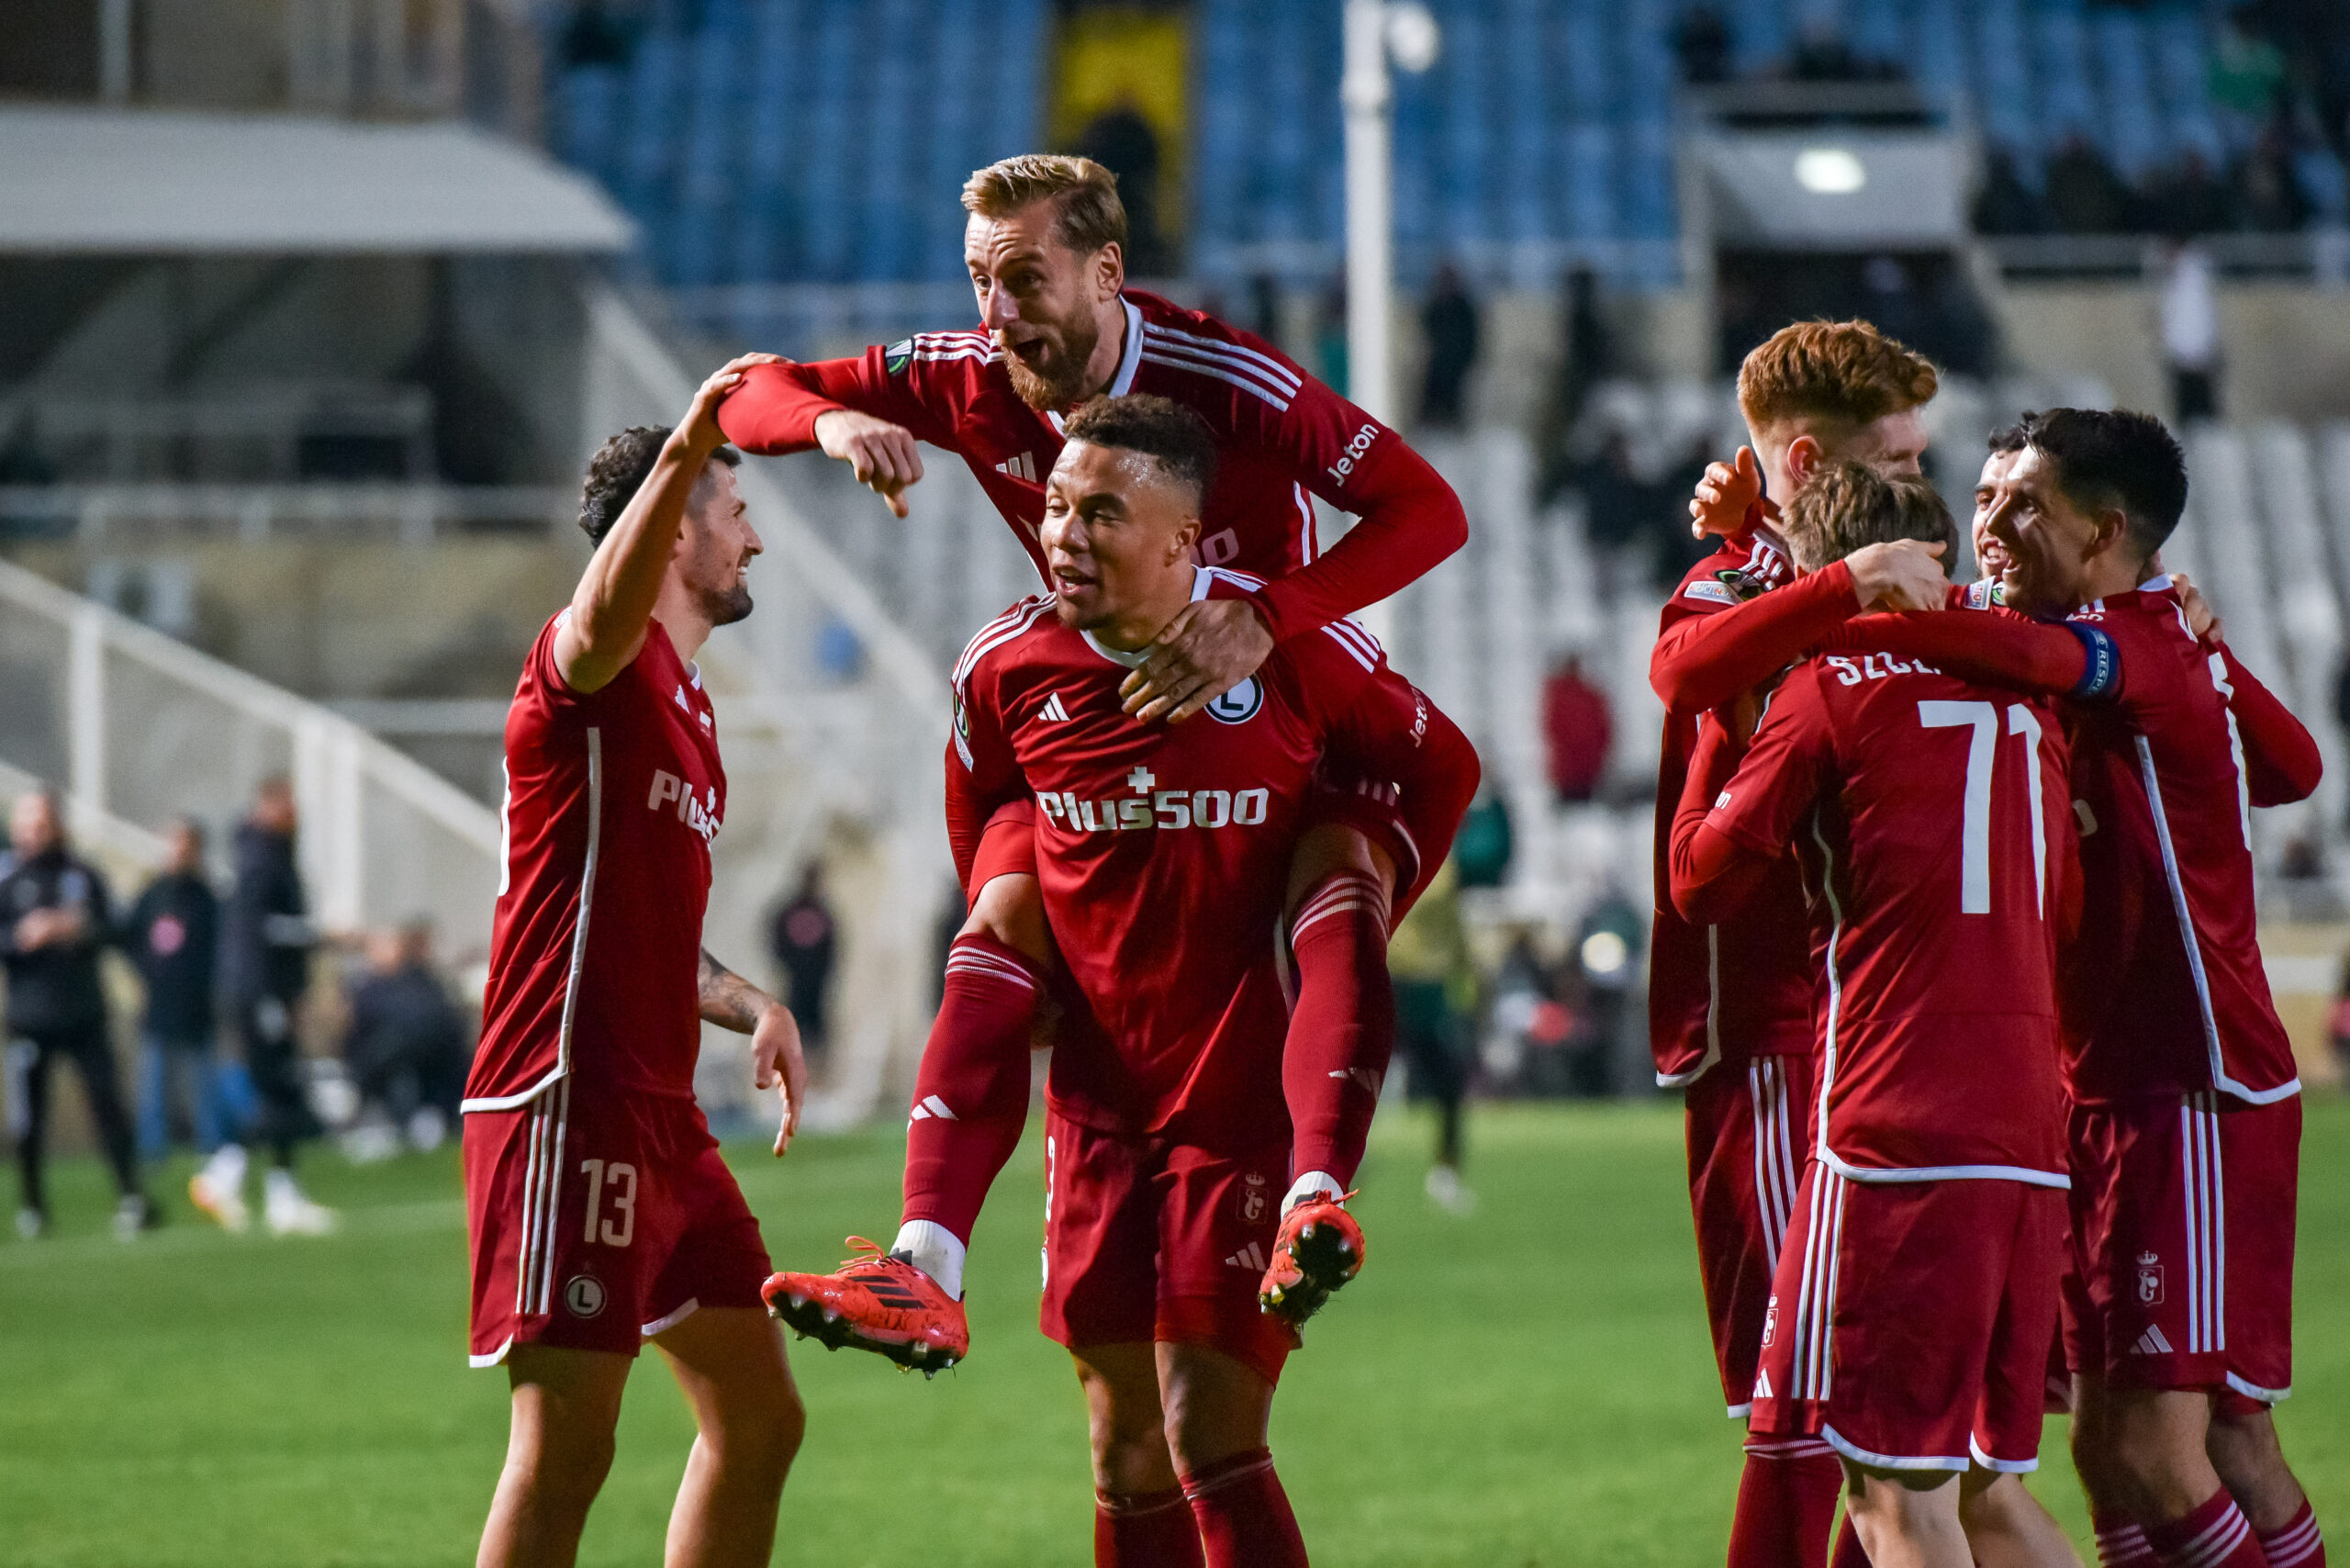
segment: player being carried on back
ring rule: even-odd
[[[1680,801],[1672,845],[1671,895],[1685,919],[1715,923],[1755,894],[1794,846],[1811,892],[1819,1089],[1802,1174],[1764,1324],[1751,1425],[1760,1442],[1817,1437],[1835,1448],[1847,1473],[1847,1508],[1870,1562],[1966,1568],[1973,1561],[1959,1499],[2036,1465],[2046,1361],[2056,1318],[2066,1180],[2057,1050],[2055,951],[2072,860],[2064,739],[2052,708],[1908,662],[1830,655],[1799,664],[1777,689],[1741,758],[1739,734],[1754,710],[1705,726]],[[1844,464],[1813,476],[1789,506],[1785,530],[1796,569],[1810,574],[1867,543],[1907,537],[1955,544],[1955,528],[1930,486]]]
[[[1390,778],[1450,831],[1477,784],[1475,755],[1457,730],[1392,669],[1368,633],[1341,621],[1283,645],[1204,723],[1140,725],[1122,709],[1120,685],[1172,622],[1217,579],[1192,560],[1216,449],[1203,420],[1163,398],[1138,395],[1092,402],[1074,416],[1050,478],[1043,536],[1056,591],[1024,602],[981,633],[957,666],[950,839],[966,865],[993,807],[1011,800],[1036,801],[1039,890],[1084,1014],[1055,1049],[1048,1082],[1046,1262],[1041,1325],[1074,1355],[1094,1431],[1097,1563],[1190,1562],[1272,1568],[1306,1561],[1264,1442],[1271,1394],[1301,1319],[1360,1263],[1360,1236],[1337,1204],[1359,1161],[1392,1041],[1392,1016],[1356,1006],[1363,983],[1355,956],[1385,938],[1373,863],[1386,846],[1296,898],[1292,854],[1330,776]],[[796,1276],[778,1276],[767,1294],[789,1316]],[[1304,1200],[1282,1217],[1283,1189]],[[980,961],[960,944],[952,964]]]
[[[960,454],[1048,582],[1041,534],[1046,476],[1065,442],[1065,420],[1090,398],[1145,391],[1197,412],[1218,445],[1218,477],[1201,507],[1195,562],[1222,569],[1206,597],[1181,609],[1121,686],[1122,711],[1142,723],[1192,722],[1239,689],[1275,648],[1322,636],[1323,625],[1397,592],[1461,545],[1467,520],[1449,486],[1395,434],[1253,335],[1124,285],[1125,212],[1110,173],[1084,158],[1029,154],[978,170],[965,187],[965,257],[981,317],[976,329],[916,335],[855,359],[755,368],[719,411],[729,437],[755,454],[822,448],[906,516],[905,489],[922,477],[921,442]],[[1007,804],[961,866],[968,911],[914,1091],[901,1229],[890,1250],[914,1262],[922,1276],[876,1296],[850,1287],[834,1304],[854,1318],[876,1317],[891,1345],[918,1331],[936,1348],[968,1345],[960,1299],[970,1227],[1026,1119],[1029,1038],[1058,969],[1036,886],[1036,805],[1024,799]],[[1384,914],[1396,918],[1442,859],[1449,835],[1382,778],[1340,778],[1315,801],[1292,885],[1308,892],[1384,841],[1407,843],[1399,874],[1380,873]],[[1315,535],[1314,496],[1360,519],[1326,554]],[[1365,957],[1383,991],[1383,943]],[[873,1271],[852,1264],[850,1284]]]

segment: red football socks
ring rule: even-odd
[[[2156,1568],[2157,1559],[2143,1528],[2123,1517],[2101,1515],[2092,1510],[2092,1524],[2099,1568]]]
[[[2166,1568],[2267,1568],[2259,1542],[2232,1495],[2223,1487],[2181,1519],[2146,1528],[2146,1536],[2157,1561]]]
[[[1204,1568],[1309,1568],[1302,1537],[1267,1450],[1260,1449],[1218,1461],[1183,1478],[1183,1491],[1189,1501],[1204,1550]]]
[[[1181,1487],[1161,1492],[1143,1494],[1097,1493],[1094,1551],[1095,1568],[1204,1568],[1198,1522]]]
[[[1283,1058],[1284,1093],[1293,1124],[1292,1176],[1320,1170],[1346,1185],[1359,1166],[1394,1041],[1394,1002],[1386,965],[1386,902],[1376,879],[1368,872],[1344,870],[1315,885],[1298,903],[1289,933],[1295,967],[1296,992]]]
[[[1762,1440],[1749,1446],[1738,1494],[1727,1559],[1728,1568],[1812,1568],[1826,1557],[1843,1478],[1841,1463],[1829,1445],[1815,1439]]]
[[[903,1219],[934,1221],[966,1243],[990,1184],[1018,1144],[1029,1102],[1030,1031],[1043,993],[1044,977],[1028,958],[984,935],[965,935],[954,941],[946,968],[944,996],[918,1070],[906,1155]]]
[[[2287,1524],[2276,1530],[2257,1533],[2256,1538],[2270,1568],[2324,1568],[2325,1559],[2324,1545],[2309,1502],[2305,1499],[2300,1510]]]

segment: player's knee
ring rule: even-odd
[[[805,1437],[805,1409],[796,1392],[787,1385],[777,1396],[729,1410],[718,1426],[713,1443],[722,1462],[732,1469],[766,1474],[779,1484],[794,1460]]]
[[[1348,873],[1367,874],[1377,882],[1389,907],[1393,906],[1395,890],[1395,867],[1392,856],[1353,825],[1323,822],[1304,830],[1292,855],[1288,902],[1293,910],[1301,898],[1334,876]]]
[[[1052,945],[1036,879],[1033,875],[1008,874],[991,878],[980,890],[958,935],[985,936],[1016,951],[1041,967],[1050,964]]]
[[[584,1517],[610,1473],[617,1448],[612,1430],[542,1424],[510,1450],[507,1467],[522,1493],[537,1511],[568,1517]]]

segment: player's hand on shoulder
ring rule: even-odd
[[[1734,535],[1745,526],[1750,512],[1760,502],[1769,509],[1762,493],[1762,476],[1752,447],[1741,446],[1731,463],[1711,462],[1696,486],[1690,505],[1693,538]]]
[[[1860,608],[1873,611],[1940,610],[1944,607],[1949,584],[1940,559],[1947,546],[1910,539],[1869,544],[1845,557]]]
[[[1205,599],[1190,604],[1170,622],[1143,665],[1128,675],[1120,688],[1125,711],[1146,723],[1163,718],[1171,723],[1189,719],[1259,668],[1275,646],[1271,634],[1252,605],[1245,599]]]
[[[717,419],[719,406],[743,381],[744,372],[755,365],[784,363],[779,355],[754,352],[735,357],[708,377],[698,389],[679,430],[689,446],[703,453],[715,451],[726,439]]]
[[[923,465],[914,436],[902,426],[856,410],[836,408],[818,416],[813,428],[820,448],[829,456],[850,463],[856,480],[881,497],[896,517],[906,518],[910,510],[901,492],[923,477]]]
[[[2169,574],[2177,592],[2182,609],[2188,619],[2190,629],[2199,641],[2215,643],[2224,640],[2222,623],[2207,599],[2188,574],[2182,571]]]

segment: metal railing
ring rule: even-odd
[[[0,563],[0,764],[63,787],[78,822],[144,832],[182,812],[219,826],[238,818],[262,779],[282,774],[292,779],[302,823],[297,856],[319,922],[330,928],[352,928],[429,916],[454,954],[487,948],[500,839],[497,815],[448,781],[338,716],[10,564]]]
[[[485,487],[359,482],[286,485],[90,484],[0,487],[0,536],[76,538],[84,542],[169,535],[178,539],[224,535],[252,544],[281,537],[356,539],[391,536],[418,544],[445,534],[543,533],[574,526],[578,504],[576,492],[551,487]]]

